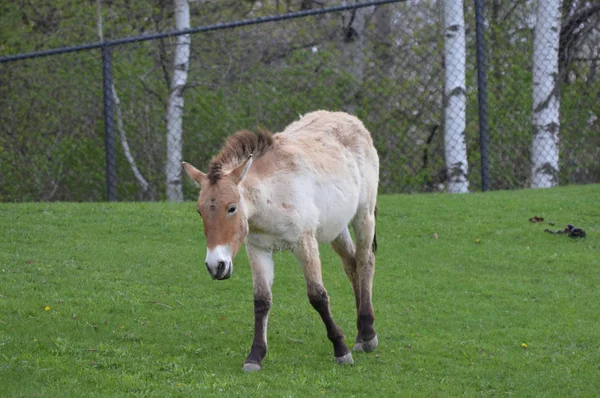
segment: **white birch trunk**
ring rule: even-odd
[[[183,201],[182,184],[182,148],[183,144],[182,121],[184,106],[184,100],[183,93],[187,80],[190,51],[190,34],[177,36],[177,43],[175,48],[173,73],[172,77],[166,117],[167,125],[167,149],[166,172],[166,196],[168,201]],[[190,16],[188,0],[174,0],[176,30],[181,30],[190,28]]]
[[[532,156],[532,173],[531,188],[545,188],[558,186],[559,158],[559,109],[558,66],[559,40],[561,22],[560,20],[561,0],[539,0],[537,8],[534,35],[533,64],[533,136],[531,152]]]
[[[444,0],[445,65],[445,155],[448,178],[448,191],[452,193],[467,193],[469,184],[467,178],[468,168],[465,135],[466,88],[465,69],[466,48],[465,43],[465,32],[462,0]]]

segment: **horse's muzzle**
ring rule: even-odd
[[[233,259],[231,248],[229,245],[218,245],[213,248],[207,248],[207,253],[205,263],[208,271],[213,279],[220,280],[228,279],[231,275],[233,267],[232,261]]]
[[[213,280],[225,280],[230,278],[232,271],[232,262],[219,261],[216,265],[211,267],[207,262],[205,263],[208,271],[211,276]]]

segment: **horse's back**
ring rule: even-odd
[[[323,140],[332,139],[336,140],[342,145],[351,149],[355,149],[373,147],[373,142],[369,132],[358,118],[352,115],[342,112],[331,112],[322,110],[309,113],[289,125],[281,134],[293,137],[299,140],[323,142]]]
[[[334,169],[338,167],[346,167],[355,165],[362,169],[374,169],[378,171],[379,163],[377,153],[374,147],[371,135],[362,122],[355,116],[342,112],[315,111],[305,115],[298,120],[290,124],[281,134],[287,146],[297,153],[302,151],[308,162],[315,162],[327,169]]]

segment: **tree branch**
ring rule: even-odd
[[[111,94],[115,110],[116,110],[117,124],[117,128],[125,155],[128,161],[136,179],[142,187],[144,194],[148,195],[149,189],[149,185],[147,181],[143,176],[137,167],[135,160],[130,150],[123,125],[123,121],[121,112],[120,101],[115,88],[114,84],[111,84]],[[97,29],[99,40],[103,42],[103,29],[101,7],[101,0],[97,0]]]
[[[127,139],[123,125],[123,121],[121,112],[120,101],[114,86],[115,84],[111,85],[111,90],[116,111],[117,123],[117,128],[121,141],[124,153],[137,181],[141,186],[145,194],[150,193],[150,188],[149,184],[137,167],[135,160],[131,152]]]
[[[576,53],[578,44],[582,38],[586,36],[594,27],[594,25],[587,25],[588,21],[597,14],[600,14],[600,4],[593,4],[592,6],[576,11],[569,17],[563,21],[561,28],[559,43],[559,62],[560,80],[564,82],[568,74],[568,71]]]

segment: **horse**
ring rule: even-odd
[[[228,137],[221,150],[210,162],[208,172],[204,173],[188,163],[183,162],[183,168],[200,189],[196,210],[202,219],[207,248],[205,266],[214,280],[226,280],[232,276],[233,261],[243,242],[251,265],[254,295],[254,336],[252,346],[243,366],[244,371],[259,371],[267,352],[267,327],[269,311],[272,305],[272,286],[274,278],[273,251],[291,250],[302,267],[309,302],[321,317],[333,347],[335,359],[340,364],[354,364],[352,354],[345,343],[343,333],[332,317],[328,295],[322,280],[319,243],[329,243],[341,259],[346,274],[352,284],[357,312],[357,336],[352,350],[370,352],[378,346],[378,339],[374,327],[374,313],[372,303],[372,287],[375,263],[374,253],[376,248],[375,223],[379,173],[379,159],[370,133],[358,118],[343,112],[314,111],[289,124],[281,133],[240,131]],[[354,228],[356,247],[348,228],[350,224]]]

